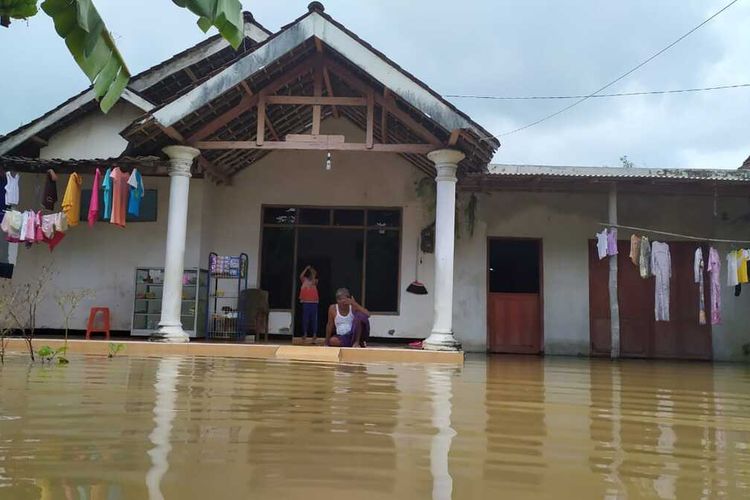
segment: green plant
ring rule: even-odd
[[[69,323],[71,318],[80,305],[83,300],[94,295],[94,291],[91,289],[84,288],[82,289],[72,289],[64,291],[59,291],[55,296],[56,301],[64,317],[64,331],[65,347],[67,348],[68,343]]]
[[[66,345],[57,349],[54,349],[49,346],[42,346],[37,352],[38,356],[42,362],[50,364],[57,358],[59,364],[68,364],[69,360],[63,356],[67,351]]]
[[[18,287],[16,291],[17,295],[14,306],[8,309],[8,313],[12,321],[18,328],[21,332],[21,335],[27,344],[29,354],[32,362],[35,361],[35,355],[33,347],[33,342],[36,325],[36,315],[38,306],[44,296],[48,284],[52,282],[55,274],[51,263],[39,268],[33,280],[27,283],[17,285],[13,285]]]
[[[121,343],[110,343],[109,346],[109,351],[108,358],[112,358],[116,357],[119,353],[125,349],[125,345]]]
[[[2,280],[0,283],[0,364],[4,364],[4,359],[10,335],[13,330],[12,326],[14,323],[12,312],[16,306],[16,303],[20,288],[12,286],[11,280]]]
[[[627,155],[623,155],[625,156],[620,157],[621,166],[624,168],[632,168],[634,167],[634,163],[628,159]]]
[[[102,111],[106,113],[115,104],[127,85],[131,75],[111,35],[91,0],[44,0],[41,5],[42,10],[53,19],[57,34],[65,40],[66,46],[76,62],[92,83]],[[177,6],[188,9],[199,17],[198,26],[205,32],[214,25],[219,32],[236,50],[244,38],[244,25],[241,0],[172,0]],[[8,27],[13,19],[26,19],[34,16],[39,12],[35,0],[0,0],[0,25]]]

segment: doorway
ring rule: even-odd
[[[487,301],[488,327],[488,348],[491,353],[539,354],[542,350],[542,299],[541,240],[531,239],[520,239],[490,238],[488,242],[488,297]]]
[[[311,228],[300,228],[298,234],[296,269],[297,278],[308,264],[318,271],[319,280],[318,287],[320,301],[318,305],[318,338],[324,337],[327,318],[327,307],[335,301],[335,292],[339,287],[346,286],[357,300],[361,300],[361,289],[363,265],[364,234],[361,230],[351,229]],[[294,337],[302,336],[302,307],[296,306],[294,317]],[[300,279],[296,280],[295,297],[299,297]]]

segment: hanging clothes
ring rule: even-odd
[[[617,234],[617,228],[610,228],[607,233],[607,254],[610,256],[614,256],[618,255]]]
[[[739,282],[737,251],[731,251],[726,255],[727,265],[727,286],[731,287],[735,287]]]
[[[646,279],[651,276],[651,246],[647,237],[643,236],[641,240],[640,251],[639,269],[641,278]]]
[[[42,207],[47,210],[53,211],[58,200],[57,185],[56,183],[57,179],[56,173],[51,169],[47,171],[42,198]]]
[[[19,187],[20,175],[18,172],[14,177],[10,172],[6,172],[5,200],[6,205],[11,205],[15,206],[19,204]]]
[[[140,204],[145,192],[141,174],[135,167],[128,178],[129,194],[127,213],[134,216],[139,216],[140,210]]]
[[[629,257],[632,263],[637,267],[639,266],[640,258],[640,252],[641,240],[640,236],[633,234],[630,241],[630,250]]]
[[[711,280],[711,291],[710,295],[711,305],[711,324],[714,325],[719,324],[721,320],[721,316],[720,312],[721,304],[720,276],[721,264],[721,260],[718,253],[715,248],[711,247],[709,251],[708,268]]]
[[[700,247],[695,250],[694,267],[694,282],[699,285],[699,296],[698,321],[699,325],[706,325],[705,300],[704,275],[705,266],[702,249]]]
[[[739,249],[737,252],[737,269],[738,283],[743,284],[749,282],[748,277],[748,258],[750,258],[750,251],[743,249]]]
[[[112,224],[120,227],[125,227],[129,187],[127,183],[128,174],[121,171],[118,167],[114,167],[111,172],[112,186],[112,211],[110,221]]]
[[[101,172],[98,167],[95,172],[88,211],[87,215],[88,225],[92,228],[98,219],[99,211],[99,188],[101,180]]]
[[[600,233],[596,233],[598,258],[601,260],[607,256],[608,251],[607,230],[603,229]]]
[[[62,203],[62,209],[65,214],[67,221],[69,227],[76,227],[79,223],[80,215],[81,193],[82,178],[75,172],[70,175]]]
[[[670,303],[669,299],[671,271],[671,257],[668,244],[656,241],[653,241],[651,251],[651,270],[656,279],[655,282],[655,317],[656,321],[669,321],[670,317]]]
[[[103,198],[104,212],[103,216],[104,220],[111,220],[112,202],[112,186],[111,169],[107,168],[104,175],[102,180]]]

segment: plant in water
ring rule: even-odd
[[[125,345],[121,343],[110,343],[109,346],[109,352],[108,357],[111,358],[117,357],[115,356],[125,349]]]
[[[42,363],[48,363],[50,364],[57,358],[59,364],[68,364],[69,360],[63,356],[67,352],[67,347],[65,346],[55,349],[49,346],[43,346],[36,352]]]
[[[35,355],[33,347],[33,342],[36,326],[36,315],[38,306],[44,297],[48,284],[53,281],[55,273],[51,264],[47,264],[38,269],[38,272],[31,281],[23,284],[17,285],[17,296],[13,307],[8,309],[8,313],[12,321],[21,332],[22,337],[26,342],[31,360],[35,362]]]
[[[94,291],[91,289],[83,288],[81,289],[72,289],[58,292],[55,296],[56,301],[64,317],[64,345],[67,350],[68,342],[69,326],[70,320],[75,312],[78,308],[83,300],[94,296]]]

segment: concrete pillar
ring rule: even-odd
[[[465,156],[462,152],[448,149],[434,151],[428,154],[428,158],[435,163],[437,169],[435,265],[434,319],[433,328],[430,336],[423,342],[423,348],[431,350],[459,350],[461,346],[454,337],[452,328],[453,284],[455,234],[456,173],[458,164]]]
[[[199,150],[186,146],[169,146],[162,149],[169,158],[170,164],[168,171],[170,178],[170,190],[165,265],[162,299],[161,319],[157,330],[151,340],[165,342],[188,342],[189,338],[181,323],[182,281],[184,270],[184,258],[186,239],[190,172],[194,158],[200,154]]]

